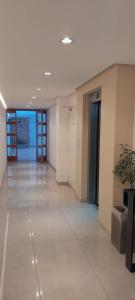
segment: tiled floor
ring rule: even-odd
[[[31,300],[35,299],[54,300],[135,300],[135,275],[128,272],[124,266],[124,257],[118,254],[111,244],[108,236],[105,231],[101,228],[97,221],[97,210],[92,206],[79,202],[71,188],[63,185],[57,185],[54,171],[47,165],[32,163],[20,163],[16,164],[9,164],[6,177],[1,190],[0,199],[0,267],[1,271],[5,269],[5,273],[2,272],[2,279],[0,285],[0,300]],[[5,227],[7,230],[7,249],[3,244],[5,233]],[[3,252],[4,254],[5,267],[3,263]],[[6,218],[9,211],[9,219]],[[5,225],[8,219],[9,224]]]

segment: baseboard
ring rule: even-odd
[[[56,179],[57,184],[60,185],[66,185],[70,186],[68,182],[58,182]]]
[[[54,166],[47,160],[47,162],[54,171],[56,172],[56,170]]]

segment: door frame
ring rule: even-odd
[[[7,160],[11,162],[15,162],[17,161],[17,124],[16,113],[16,109],[7,109],[6,112],[6,138],[7,154]],[[7,137],[11,136],[9,137],[14,136],[16,141],[16,143],[14,144],[8,145],[7,141]],[[8,121],[7,118],[7,113],[15,113],[15,120],[13,121]],[[15,132],[13,133],[8,133],[7,130],[7,125],[15,125]],[[14,156],[8,156],[8,150],[9,148],[14,149],[16,150],[16,155]]]
[[[37,161],[42,163],[43,162],[47,161],[47,111],[42,109],[38,110],[36,110],[36,159]],[[41,122],[38,122],[38,113],[40,113],[42,117]],[[41,126],[41,134],[38,133],[38,126]],[[38,137],[41,137],[41,145],[38,144]],[[43,114],[46,114],[46,120],[44,123],[43,118]],[[46,146],[43,142],[43,137],[46,137]],[[41,149],[41,153],[42,153],[40,157],[38,154],[38,149]],[[46,126],[46,133],[43,132],[43,126]],[[43,154],[44,148],[46,149],[46,155]]]
[[[96,191],[97,195],[95,201],[92,201],[90,198],[90,158],[91,160],[90,153],[91,141],[90,132],[90,128],[91,124],[90,117],[91,104],[97,103],[100,104],[100,111],[98,127],[98,150],[98,172],[99,172],[100,153],[100,136],[101,118],[101,90],[96,90],[96,91],[90,94],[89,95],[89,101],[88,122],[88,168],[87,185],[87,202],[90,204],[95,204],[98,208],[99,202],[99,174],[98,174],[98,178],[96,178],[97,181],[98,191]],[[90,96],[91,96],[96,93],[98,93],[99,91],[100,98],[96,100],[90,101]]]
[[[11,113],[14,112],[16,114],[17,111],[35,111],[36,113],[36,161],[39,162],[46,162],[47,160],[47,110],[43,109],[27,109],[11,108],[7,108],[6,111],[6,137],[7,137],[12,134],[8,134],[7,131],[7,125],[10,124],[15,124],[16,126],[16,130],[14,136],[16,136],[16,144],[12,146],[8,145],[6,140],[7,150],[7,160],[11,162],[13,161],[14,162],[18,160],[17,157],[17,117],[15,121],[16,122],[8,122],[7,119],[7,113]],[[38,148],[37,139],[37,113],[41,111],[46,113],[46,157],[44,159],[40,160],[37,157],[37,146]],[[12,157],[9,157],[8,154],[8,148],[15,148],[16,150],[16,156]]]

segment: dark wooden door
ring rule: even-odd
[[[89,148],[89,173],[88,192],[88,202],[91,203],[98,205],[99,199],[99,158],[100,138],[100,117],[101,105],[101,101],[96,101],[90,104],[90,116],[89,114],[90,120],[90,129]]]
[[[36,143],[37,147],[36,148],[36,153],[37,161],[42,162],[46,161],[47,159],[47,112],[44,110],[38,110],[36,114]]]
[[[16,114],[16,110],[10,109],[11,110],[7,110],[6,115],[6,121],[7,139],[7,157],[8,161],[17,161],[17,125]]]

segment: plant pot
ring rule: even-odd
[[[118,252],[122,254],[126,252],[126,234],[127,216],[127,209],[121,206],[114,206],[112,210],[112,218],[111,235],[111,241],[114,246],[118,251]]]
[[[135,189],[124,189],[123,196],[123,202],[124,206],[128,207],[128,192],[131,191],[135,191]],[[135,211],[134,212],[135,214]]]
[[[127,208],[124,207],[125,206],[127,207],[128,205],[128,193],[130,189],[125,189],[124,192],[123,199],[124,206],[115,206],[112,210],[112,217],[111,236],[111,241],[114,246],[118,251],[118,252],[122,254],[126,253],[126,245],[127,227],[127,220],[128,212]],[[135,252],[135,220],[134,222],[134,229],[133,248]]]
[[[130,272],[135,272],[135,264],[133,261],[133,254],[135,249],[134,245],[135,247],[135,189],[129,189],[128,192],[127,203],[125,204],[128,204],[128,208],[127,225],[127,230],[126,241],[127,245],[126,250],[126,259],[125,263],[127,268]]]

